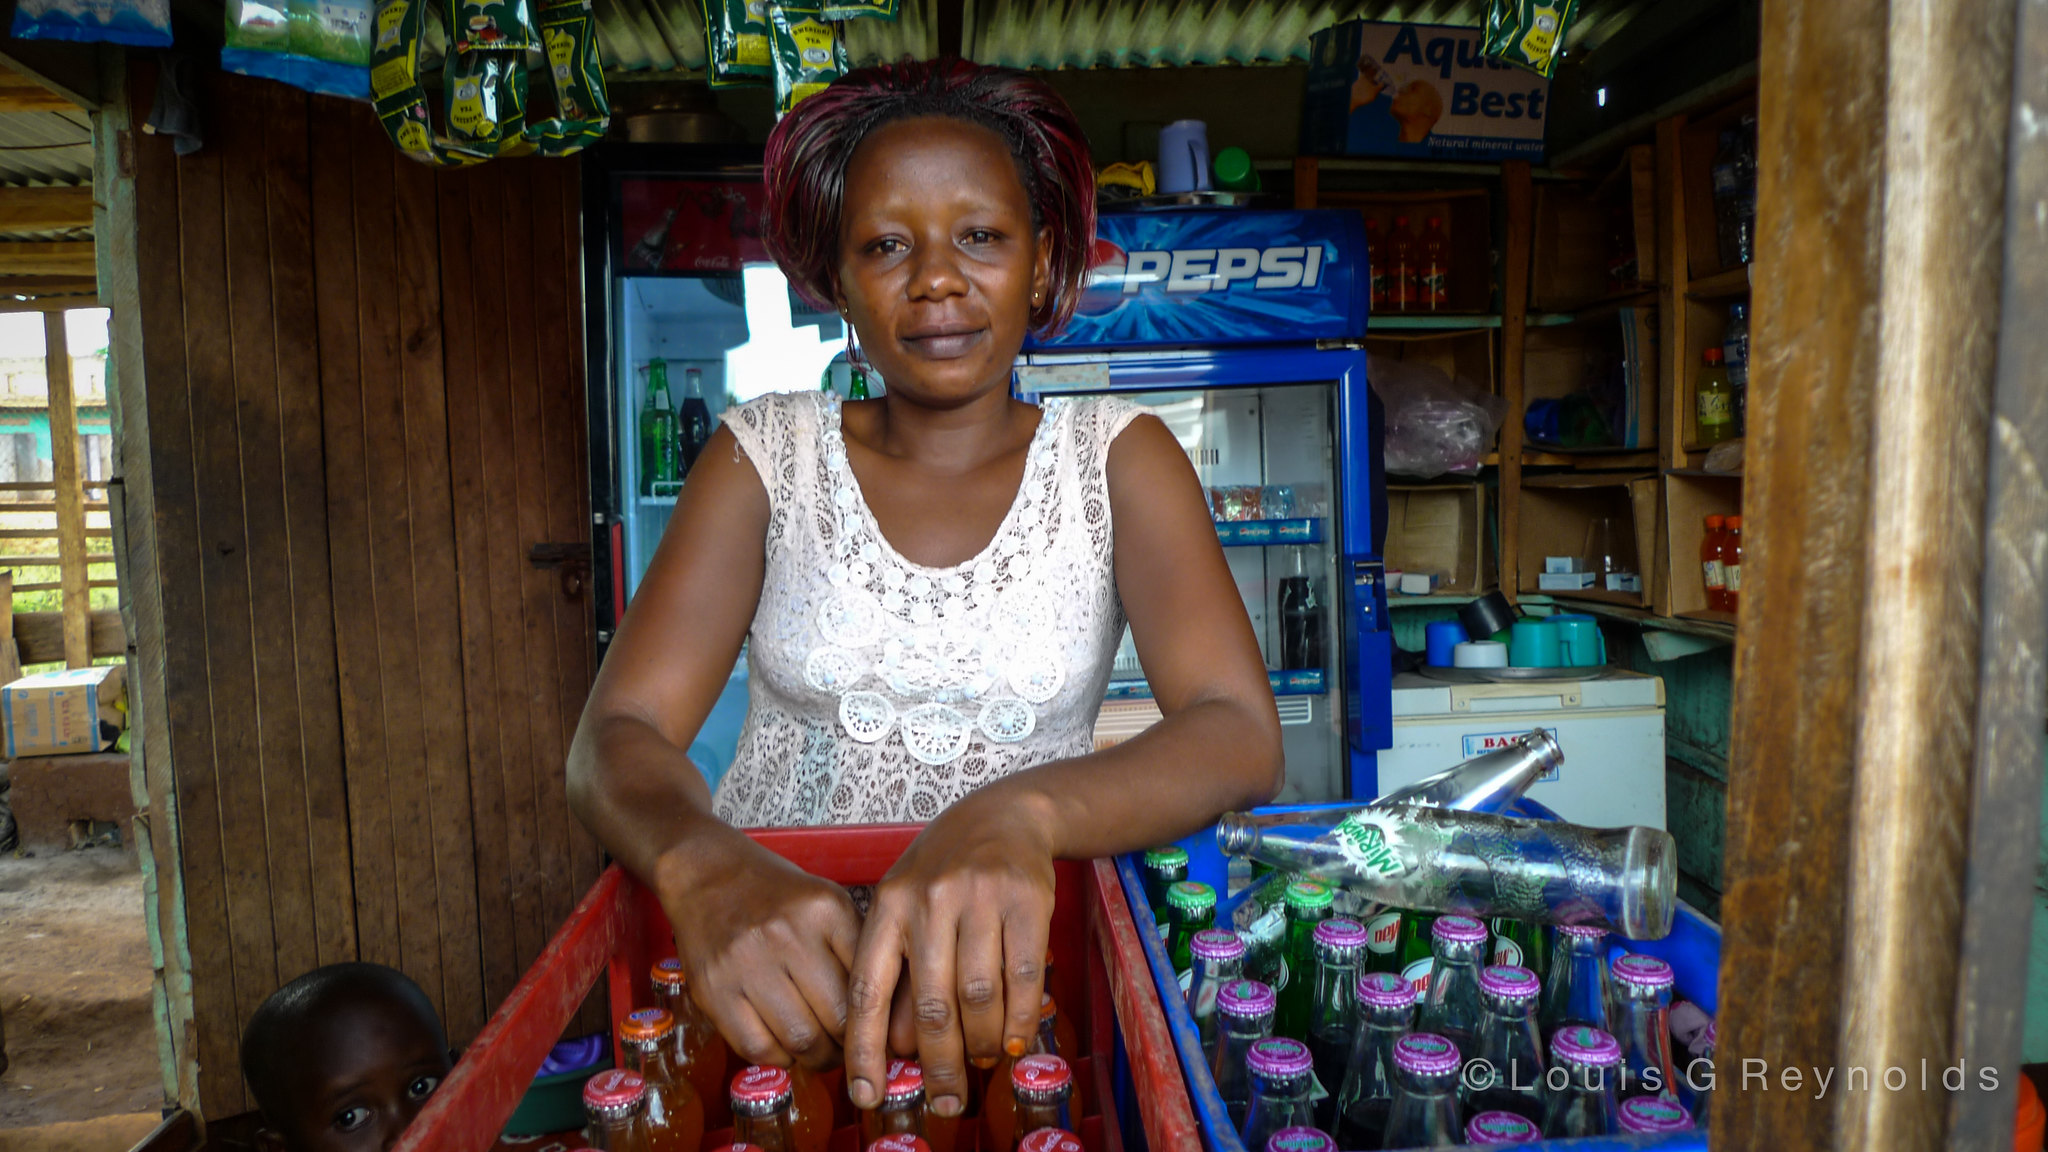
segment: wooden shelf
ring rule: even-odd
[[[1691,281],[1687,286],[1685,294],[1689,299],[1703,301],[1728,299],[1748,295],[1751,287],[1750,270],[1753,265],[1743,265],[1702,279]]]
[[[1660,302],[1661,288],[1653,285],[1590,301],[1573,309],[1529,314],[1528,323],[1534,327],[1551,327],[1580,322],[1605,319],[1614,315],[1625,308],[1656,307]]]
[[[1412,596],[1396,594],[1389,594],[1387,598],[1389,609],[1428,607],[1457,607],[1480,599],[1480,594],[1444,593],[1437,593],[1423,596]]]
[[[1497,329],[1502,326],[1502,318],[1497,314],[1452,314],[1395,312],[1369,316],[1368,332],[1403,331],[1430,331],[1437,332]]]
[[[1581,610],[1591,615],[1637,624],[1642,626],[1732,642],[1736,632],[1733,614],[1725,613],[1705,613],[1699,617],[1689,616],[1675,617],[1658,615],[1648,610],[1555,593],[1545,594],[1553,605]],[[1525,594],[1524,601],[1537,599]]]
[[[1657,467],[1658,460],[1657,449],[1651,448],[1623,451],[1596,450],[1585,452],[1526,450],[1521,454],[1521,462],[1526,467],[1568,467],[1583,471],[1592,470],[1640,471]]]

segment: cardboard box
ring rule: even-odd
[[[1388,486],[1388,528],[1385,546],[1385,563],[1409,576],[1425,574],[1438,576],[1436,592],[1446,594],[1472,594],[1495,585],[1491,525],[1486,516],[1486,489],[1478,483],[1450,485]]]
[[[1658,610],[1664,614],[1733,623],[1734,615],[1707,608],[1704,576],[1698,555],[1705,535],[1705,517],[1712,515],[1740,515],[1742,503],[1742,479],[1738,476],[1721,476],[1698,473],[1673,473],[1667,476],[1665,497],[1667,546]]]
[[[1590,572],[1545,572],[1538,575],[1538,590],[1547,592],[1560,591],[1575,591],[1591,589],[1596,585],[1597,575]]]
[[[105,750],[117,739],[125,717],[117,706],[124,692],[123,670],[119,665],[90,667],[23,677],[0,689],[0,719],[4,719],[7,758],[88,753]]]
[[[1525,477],[1520,502],[1520,552],[1516,577],[1519,591],[1540,594],[1547,590],[1541,584],[1546,556],[1584,554],[1590,529],[1596,520],[1610,518],[1625,544],[1632,544],[1633,568],[1645,577],[1643,590],[1632,592],[1610,591],[1596,587],[1560,593],[1572,597],[1647,608],[1655,591],[1651,577],[1658,552],[1659,478],[1653,474],[1613,473],[1574,473]]]
[[[1535,74],[1485,57],[1479,28],[1353,21],[1313,33],[1304,101],[1301,152],[1314,155],[1377,155],[1425,158],[1541,160],[1551,83]]]

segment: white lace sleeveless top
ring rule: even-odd
[[[1012,772],[1093,750],[1092,732],[1125,620],[1113,581],[1112,528],[1105,468],[1109,445],[1139,411],[1127,402],[1101,398],[1048,404],[1029,448],[1021,488],[992,540],[980,554],[957,566],[933,569],[904,559],[884,538],[848,465],[837,399],[818,393],[772,394],[732,410],[725,420],[759,472],[770,502],[762,593],[749,636],[750,701],[733,766],[721,781],[713,807],[719,818],[741,827],[929,821],[969,791]]]

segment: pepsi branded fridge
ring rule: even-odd
[[[1276,803],[1309,803],[1379,795],[1375,756],[1391,744],[1391,638],[1383,585],[1385,506],[1380,405],[1367,385],[1366,332],[1369,295],[1365,235],[1356,212],[1171,209],[1105,214],[1100,218],[1089,283],[1072,323],[1055,338],[1029,342],[1017,371],[1017,393],[1029,401],[1097,394],[1119,395],[1158,416],[1180,441],[1208,495],[1220,542],[1262,647],[1282,726],[1288,780]],[[1159,718],[1127,631],[1097,729],[1098,747],[1125,738]]]

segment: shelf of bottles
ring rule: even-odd
[[[1268,679],[1273,695],[1278,698],[1306,696],[1322,696],[1327,694],[1325,670],[1320,668],[1307,669],[1268,670]],[[1105,690],[1105,700],[1153,699],[1151,687],[1144,678],[1133,679],[1112,679]]]
[[[1220,544],[1227,547],[1318,544],[1324,540],[1324,521],[1320,518],[1297,517],[1291,518],[1233,522],[1217,521],[1216,526]]]

